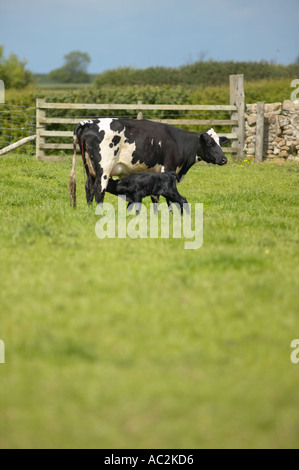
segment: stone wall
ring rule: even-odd
[[[265,104],[264,139],[263,159],[282,158],[288,160],[294,160],[299,162],[299,102],[294,102],[286,100],[282,103],[277,103]],[[257,104],[250,104],[246,106],[245,123],[245,154],[247,158],[254,158],[255,153],[256,127],[257,116],[256,112]]]

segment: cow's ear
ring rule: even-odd
[[[201,134],[200,135],[200,140],[203,145],[208,146],[212,144],[212,139],[210,135],[205,132]]]
[[[219,139],[220,146],[230,143],[230,142],[228,138],[224,136],[221,136]]]

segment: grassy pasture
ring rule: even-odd
[[[230,163],[224,167],[201,165],[194,166],[178,189],[192,203],[204,203],[204,243],[200,250],[184,250],[182,239],[97,239],[94,226],[100,217],[85,203],[83,170],[78,171],[78,209],[69,208],[67,188],[70,163],[40,163],[32,158],[12,155],[0,158],[0,259],[1,273],[0,296],[0,339],[5,341],[6,363],[0,365],[0,448],[208,448],[299,447],[299,366],[290,361],[292,339],[299,337],[298,296],[298,194],[299,166],[291,163],[273,164]],[[116,198],[108,194],[107,200],[117,206]]]

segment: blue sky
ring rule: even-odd
[[[274,60],[279,63],[287,64],[293,62],[299,55],[299,0],[291,0],[120,0],[0,0],[0,45],[4,45],[5,56],[14,51],[20,58],[28,60],[28,68],[34,72],[46,73],[64,64],[63,56],[71,51],[76,50],[89,53],[91,60],[88,71],[94,73],[121,66],[130,66],[140,68],[155,66],[175,67],[196,61],[202,57],[206,59],[244,61]]]

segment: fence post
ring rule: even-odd
[[[142,110],[138,110],[137,118],[138,120],[142,120],[143,118],[143,114]],[[142,105],[143,103],[143,101],[139,100],[138,101],[138,105]]]
[[[45,110],[40,108],[41,105],[45,103],[45,99],[37,99],[36,102],[36,158],[38,159],[42,159],[45,155],[44,151],[40,148],[41,144],[45,143],[45,139],[40,135],[42,130],[45,130],[45,125],[41,121],[45,118],[46,114]]]
[[[237,107],[237,111],[231,113],[231,119],[238,120],[238,126],[232,126],[232,132],[237,134],[237,139],[232,142],[232,147],[236,149],[236,157],[238,160],[242,159],[244,154],[245,138],[245,103],[244,80],[244,74],[239,74],[237,75],[230,75],[230,105],[234,105]]]
[[[257,102],[257,111],[256,132],[256,141],[255,158],[255,162],[262,162],[263,160],[264,134],[264,102]]]

